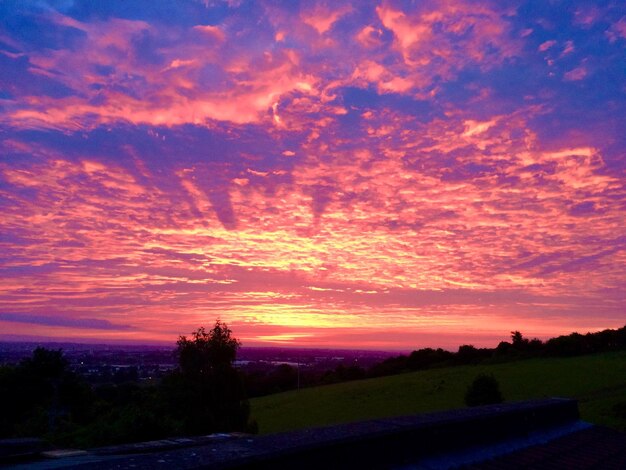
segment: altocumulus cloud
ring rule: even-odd
[[[170,340],[220,316],[244,342],[388,348],[453,345],[470,337],[474,345],[496,344],[514,328],[541,338],[577,330],[581,332],[624,325],[625,245],[626,91],[623,85],[626,20],[623,0],[552,2],[472,0],[281,1],[229,0],[158,2],[21,0],[0,5],[0,334],[135,340]]]
[[[15,313],[1,313],[0,320],[8,322],[26,323],[29,324],[50,326],[67,327],[86,329],[113,330],[128,330],[132,328],[131,325],[116,324],[104,319],[90,318],[72,318],[55,315],[55,316],[34,315]]]

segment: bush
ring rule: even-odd
[[[503,397],[500,391],[498,382],[493,376],[484,374],[479,374],[468,388],[465,395],[465,402],[467,406],[477,406],[490,404],[503,403]]]

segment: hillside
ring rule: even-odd
[[[506,401],[555,396],[578,398],[582,419],[592,422],[626,430],[626,351],[567,358],[542,358],[492,365],[480,365],[443,368],[312,388],[266,396],[251,400],[252,417],[258,421],[260,433],[265,434],[315,426],[464,407],[463,398],[468,385],[479,372],[493,374],[499,382]]]

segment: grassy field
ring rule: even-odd
[[[464,366],[430,370],[306,389],[267,396],[251,400],[252,416],[258,421],[260,433],[265,434],[303,428],[376,418],[464,407],[464,394],[468,385],[479,372],[493,374],[498,381],[506,401],[512,401],[545,397],[570,397],[578,399],[582,420],[626,430],[626,352],[620,352],[568,358],[542,358],[492,365]]]

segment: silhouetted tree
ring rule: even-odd
[[[248,429],[249,406],[245,396],[243,385],[237,370],[233,366],[240,343],[233,335],[227,325],[217,320],[213,328],[207,332],[203,327],[192,334],[192,340],[182,336],[178,339],[176,352],[179,362],[179,370],[164,379],[161,389],[164,399],[165,412],[180,423],[180,431],[190,434],[197,434],[215,432],[243,431]]]
[[[514,347],[519,347],[528,342],[527,341],[527,340],[523,338],[523,336],[521,332],[517,331],[512,331],[511,333],[511,337],[512,343]]]
[[[546,343],[546,353],[551,356],[569,356],[580,355],[593,352],[590,347],[584,336],[578,333],[572,333],[572,334],[549,339]]]
[[[455,356],[455,362],[459,364],[464,364],[477,363],[486,358],[492,356],[492,350],[484,348],[478,349],[471,345],[461,345],[458,350]]]
[[[198,376],[207,375],[220,368],[231,368],[241,343],[237,339],[232,337],[232,332],[225,323],[217,320],[213,328],[207,332],[203,326],[193,333],[191,339],[181,335],[178,341],[176,353],[178,357],[181,372],[188,376]]]
[[[453,352],[446,351],[440,348],[436,349],[428,348],[423,348],[412,352],[409,356],[407,361],[407,365],[410,370],[419,370],[428,368],[437,365],[441,365],[451,360],[454,356]]]
[[[513,347],[511,343],[505,341],[501,341],[496,348],[494,352],[495,356],[503,356],[510,355]]]
[[[399,356],[388,358],[378,363],[373,365],[369,370],[367,374],[370,377],[376,377],[397,374],[407,370],[407,363],[408,357],[405,355],[399,355]]]
[[[465,402],[467,406],[475,406],[500,403],[503,401],[503,397],[500,391],[498,382],[493,376],[484,374],[479,374],[470,385],[467,390],[465,396]]]
[[[25,359],[16,367],[4,367],[0,372],[0,437],[32,435],[40,435],[82,422],[89,418],[89,408],[92,401],[91,390],[88,385],[70,370],[61,350],[54,350],[38,347],[33,352],[32,357]]]
[[[544,345],[542,341],[541,340],[537,338],[533,338],[533,339],[529,341],[527,348],[528,348],[528,352],[532,355],[539,355],[542,353]]]

